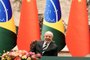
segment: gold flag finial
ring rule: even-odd
[[[27,2],[30,2],[32,0],[27,0]]]
[[[78,0],[78,2],[81,2],[81,0]]]

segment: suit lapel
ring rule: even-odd
[[[42,41],[38,44],[40,44],[40,49],[42,49],[44,41]]]
[[[42,41],[38,42],[39,45],[42,46],[44,42],[45,41]]]
[[[52,48],[50,47],[54,46],[52,44],[54,43],[51,42],[46,50],[47,51],[51,50]]]

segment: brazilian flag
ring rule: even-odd
[[[59,0],[46,0],[46,5],[45,9],[44,18],[42,30],[42,39],[45,39],[43,37],[45,32],[48,31],[49,31],[53,32],[54,36],[54,38],[53,39],[58,46],[59,47],[59,51],[64,48],[65,44],[65,39],[64,30],[64,26],[62,22],[61,13],[60,5]]]
[[[16,45],[16,31],[14,21],[12,14],[12,12],[9,0],[0,0],[0,54],[4,53],[2,52],[4,51],[8,51],[15,47]]]

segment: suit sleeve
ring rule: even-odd
[[[52,56],[57,56],[58,54],[58,47],[54,42],[54,47],[53,45],[54,48],[53,53],[54,55]]]
[[[37,42],[32,42],[30,45],[30,50],[31,52],[35,52],[36,54],[36,46]]]
[[[54,51],[54,56],[57,56],[58,54],[58,48],[56,46],[56,49]]]

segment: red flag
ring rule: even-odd
[[[36,40],[40,40],[40,30],[38,17],[38,13],[36,4],[36,0],[22,0],[21,14],[20,19],[20,23],[18,32],[17,45],[20,50],[25,50],[29,51],[30,49],[30,45],[32,41]]]
[[[70,13],[69,19],[68,26],[66,34],[66,41],[67,47],[68,47],[70,52],[72,55],[73,56],[84,56],[88,54],[89,52],[89,31],[88,20],[88,16],[86,4],[86,0],[72,0],[71,8]]]

